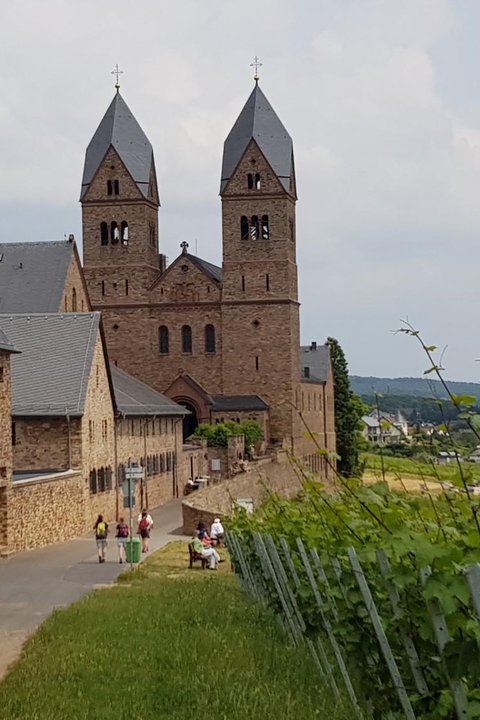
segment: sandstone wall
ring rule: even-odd
[[[11,490],[12,458],[11,431],[11,380],[10,357],[9,353],[0,351],[0,546],[7,546],[9,541],[8,522],[8,501]]]
[[[81,473],[73,471],[60,477],[24,482],[15,482],[10,497],[10,547],[17,552],[71,539],[85,532],[88,528],[85,523],[86,508],[85,507],[86,497]]]
[[[61,305],[58,309],[59,312],[87,312],[90,308],[90,304],[81,267],[72,243],[72,249],[70,266],[67,275],[64,290],[63,301]]]
[[[249,472],[237,475],[233,478],[208,487],[193,494],[183,501],[182,505],[183,521],[183,530],[185,534],[192,534],[197,526],[199,521],[203,521],[208,528],[215,517],[225,518],[231,514],[235,499],[242,498],[248,498],[253,499],[255,509],[266,499],[272,491],[284,497],[293,497],[301,492],[302,485],[293,467],[288,461],[284,453],[279,453],[276,460],[263,460],[251,464]]]
[[[15,443],[13,449],[13,459],[15,471],[30,470],[66,470],[72,467],[78,469],[81,465],[81,455],[78,451],[78,444],[72,442],[72,436],[76,435],[75,427],[79,424],[76,420],[69,422],[64,418],[15,418],[14,422],[15,432]]]
[[[147,470],[145,479],[136,485],[136,508],[147,507],[152,508],[162,504],[182,493],[186,481],[182,459],[182,418],[135,418],[131,417],[117,421],[117,460],[120,480],[129,458],[137,460]],[[128,511],[123,508],[123,493],[119,492],[119,515]]]
[[[81,423],[82,441],[82,465],[84,481],[86,492],[90,495],[87,507],[86,525],[93,525],[98,514],[102,514],[109,518],[115,517],[117,508],[116,491],[115,445],[114,414],[102,344],[99,333],[96,342],[92,364],[92,371],[89,379],[84,411]],[[103,469],[111,469],[111,489],[93,492],[90,483],[90,472],[95,470]]]

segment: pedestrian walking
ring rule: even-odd
[[[126,559],[125,550],[126,543],[129,536],[129,528],[123,517],[120,517],[118,525],[117,523],[116,532],[117,544],[119,556],[119,564],[123,563]]]
[[[108,532],[108,524],[104,520],[103,515],[99,514],[94,527],[98,557],[99,563],[104,563],[106,559],[107,540]]]
[[[143,510],[140,516],[138,527],[137,531],[141,538],[142,544],[142,553],[147,553],[149,550],[149,541],[151,528],[153,527],[153,521],[149,515],[146,510]]]

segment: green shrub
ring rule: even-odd
[[[194,434],[195,437],[206,438],[208,446],[217,447],[224,447],[227,445],[228,437],[235,435],[244,435],[246,449],[263,439],[263,435],[261,427],[256,421],[251,420],[247,420],[239,423],[231,421],[213,424],[203,423],[198,426]]]

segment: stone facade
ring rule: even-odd
[[[104,303],[130,303],[145,302],[148,297],[148,289],[158,275],[159,268],[158,245],[158,196],[156,188],[156,177],[152,175],[150,199],[144,198],[116,151],[112,148],[107,154],[82,200],[83,241],[84,255],[89,259],[84,269],[89,294],[92,305],[97,307]],[[108,181],[119,183],[119,194],[108,195]],[[106,223],[107,237],[102,240],[102,223]]]
[[[58,312],[85,312],[91,309],[91,307],[85,280],[80,260],[75,243],[71,242],[73,250],[69,270],[68,268],[64,289],[62,305],[58,308]]]
[[[120,417],[115,409],[110,376],[101,331],[97,330],[88,375],[83,414],[75,417],[15,416],[12,424],[10,390],[11,380],[9,358],[4,352],[0,356],[0,522],[0,555],[3,548],[19,551],[69,539],[92,529],[97,515],[101,513],[112,523],[124,513],[121,482],[129,458],[136,458],[145,467],[145,478],[137,487],[137,510],[144,506],[154,507],[182,493],[187,478],[182,446],[182,415],[169,415],[161,418],[148,416]],[[12,484],[12,439],[13,443],[13,467],[18,475]],[[9,435],[13,427],[13,438]]]
[[[131,418],[121,419],[117,420],[117,457],[119,481],[123,480],[125,470],[128,465],[129,458],[136,461],[145,468],[145,479],[136,484],[136,508],[153,508],[181,495],[186,481],[182,456],[182,418]],[[123,512],[123,494],[119,493],[117,517]]]
[[[184,500],[182,504],[183,520],[183,530],[185,534],[192,534],[200,521],[205,523],[208,529],[215,517],[224,518],[231,515],[235,499],[252,499],[255,510],[273,491],[283,497],[294,497],[302,492],[302,485],[292,463],[287,460],[286,453],[280,452],[272,459],[261,460],[250,465],[250,470],[196,492]]]
[[[185,426],[185,438],[197,422],[216,421],[227,413],[212,413],[208,395],[259,396],[270,408],[261,418],[267,445],[286,447],[324,475],[327,470],[324,462],[318,464],[315,441],[305,436],[306,429],[296,409],[299,392],[311,400],[309,409],[304,411],[308,426],[321,445],[335,450],[333,391],[331,372],[326,380],[303,387],[299,362],[300,330],[296,254],[296,185],[292,159],[289,185],[277,175],[256,141],[252,138],[222,189],[222,219],[223,261],[221,270],[187,253],[187,247],[166,271],[158,251],[158,198],[153,180],[150,200],[141,194],[116,152],[110,148],[83,200],[84,270],[93,306],[102,311],[107,344],[112,362],[188,408],[192,414]],[[128,223],[128,243],[102,240],[101,222]],[[114,177],[120,179],[118,196],[108,196],[107,187]],[[245,220],[257,218],[256,235],[242,229]],[[191,340],[185,344],[185,327]],[[240,410],[228,414],[240,417]]]
[[[47,476],[35,481],[15,482],[10,503],[10,548],[18,552],[44,546],[53,543],[69,540],[87,531],[90,527],[86,522],[88,499],[81,471],[68,471],[61,475]]]
[[[9,524],[8,520],[9,506],[9,500],[12,490],[12,456],[11,433],[11,380],[10,353],[0,349],[0,551],[9,545]]]

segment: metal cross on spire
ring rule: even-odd
[[[263,63],[260,62],[257,56],[256,57],[255,55],[254,60],[251,64],[250,62],[250,67],[254,67],[255,68],[255,72],[254,79],[257,83],[259,79],[258,71],[259,67],[263,66]]]
[[[125,72],[121,70],[120,70],[117,62],[113,71],[111,71],[111,74],[116,76],[116,80],[115,87],[118,93],[118,91],[120,87],[119,80],[119,76]]]
[[[189,247],[189,243],[185,241],[184,240],[181,244],[180,242],[180,246],[182,249],[182,253],[185,254],[187,253]]]

